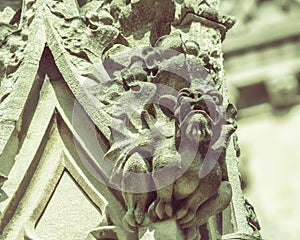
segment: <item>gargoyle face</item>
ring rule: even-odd
[[[222,106],[223,100],[221,95],[215,90],[206,91],[204,92],[199,90],[191,89],[183,89],[180,93],[177,100],[176,109],[175,114],[179,121],[182,122],[188,113],[192,111],[202,111],[206,113],[213,121],[213,122],[217,122],[221,117],[220,106]]]
[[[184,131],[187,138],[194,142],[205,142],[210,140],[212,136],[213,132],[212,131],[212,121],[206,113],[202,111],[191,111],[186,117],[182,125]]]
[[[130,59],[130,63],[128,67],[124,68],[121,72],[121,77],[125,86],[125,88],[129,89],[130,88],[135,87],[141,82],[149,82],[151,77],[157,73],[159,63],[164,59],[160,56],[159,52],[156,51],[152,48],[145,48],[142,52],[142,56],[137,56],[139,55],[134,56]]]
[[[222,99],[218,97],[216,93],[212,94],[198,90],[192,89],[183,89],[178,96],[175,108],[174,114],[179,128],[181,129],[180,134],[184,134],[190,141],[199,143],[203,143],[211,141],[213,139],[213,135],[218,137],[220,128],[216,126],[220,123],[220,119],[222,119],[221,112],[219,108],[222,103]]]

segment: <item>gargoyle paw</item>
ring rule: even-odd
[[[150,205],[149,210],[150,215],[159,219],[160,220],[162,220],[168,217],[171,218],[173,214],[173,208],[169,200],[163,199],[157,199]]]
[[[181,225],[186,223],[189,222],[194,219],[196,215],[196,210],[198,209],[191,207],[182,207],[177,211],[176,216],[177,222]]]
[[[134,217],[134,210],[132,209],[128,209],[128,210],[123,218],[123,225],[126,229],[130,231],[134,231],[134,230],[136,227],[136,223]]]
[[[123,218],[123,224],[127,229],[127,230],[131,231],[135,231],[136,227],[141,224],[142,224],[145,218],[145,214],[143,210],[137,207],[136,209],[129,209]]]

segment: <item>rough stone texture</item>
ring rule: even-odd
[[[299,199],[299,193],[296,182],[300,173],[297,160],[299,155],[298,139],[299,129],[297,123],[299,116],[299,77],[300,70],[299,45],[300,29],[299,20],[300,6],[299,1],[290,0],[286,1],[238,1],[224,0],[221,7],[222,11],[235,15],[238,19],[236,26],[231,30],[223,44],[223,50],[225,59],[224,64],[229,87],[235,92],[233,98],[237,104],[239,114],[238,125],[238,135],[242,153],[240,161],[240,167],[245,189],[245,195],[254,206],[262,229],[263,236],[267,239],[298,239],[299,233],[299,226],[294,223],[299,222],[299,206],[295,199]]]
[[[218,13],[218,1],[172,1],[144,0],[126,1],[24,0],[21,12],[6,8],[4,22],[1,26],[0,65],[0,121],[1,125],[0,166],[2,185],[0,207],[1,216],[0,232],[4,240],[53,238],[80,239],[86,235],[86,239],[142,239],[148,237],[139,235],[144,230],[155,239],[160,239],[167,232],[160,230],[171,225],[175,232],[169,237],[177,239],[215,239],[245,236],[251,239],[260,239],[257,230],[250,225],[251,209],[246,206],[241,191],[236,159],[238,147],[232,143],[231,136],[236,128],[236,109],[228,101],[224,82],[221,45],[227,31],[234,23],[233,18]],[[75,201],[63,210],[57,202],[69,201],[78,189],[68,188],[63,184],[66,176],[74,180],[83,193],[77,200],[84,196],[89,207]],[[57,208],[62,215],[74,216],[72,224],[81,226],[69,235],[70,228],[52,225],[53,214],[48,212]],[[86,221],[81,217],[86,209],[94,209],[90,221]],[[63,185],[68,189],[65,195],[60,194]],[[224,225],[219,217],[228,219]],[[76,216],[71,206],[78,208]],[[100,217],[97,225],[97,211]]]
[[[183,240],[184,238],[182,234],[180,229],[178,229],[178,225],[177,225],[175,220],[167,220],[169,221],[155,223],[148,226],[144,228],[139,229],[139,236],[140,240],[162,240],[166,239],[173,240]]]

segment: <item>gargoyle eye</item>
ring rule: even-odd
[[[134,92],[139,92],[141,89],[142,88],[138,85],[133,85],[135,86],[131,86],[131,90],[136,91]]]
[[[133,78],[138,81],[146,82],[147,80],[147,72],[143,71],[145,70],[139,69],[133,69],[132,72]]]
[[[218,106],[222,104],[223,100],[223,99],[220,93],[214,90],[212,92],[211,90],[208,94],[213,100],[214,101],[217,106],[218,104]]]
[[[213,98],[213,99],[216,103],[220,102],[220,99],[216,96],[211,97]]]
[[[190,98],[194,99],[195,97],[194,93],[190,93],[189,96]]]
[[[132,73],[128,72],[122,74],[122,79],[127,83],[133,82],[134,78]]]

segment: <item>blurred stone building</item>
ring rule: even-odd
[[[299,141],[300,129],[299,125],[300,121],[299,88],[300,72],[300,0],[275,0],[271,1],[255,0],[244,1],[240,0],[223,0],[222,10],[237,17],[237,23],[224,42],[224,52],[226,76],[230,88],[229,92],[239,111],[239,129],[238,134],[242,155],[240,162],[241,171],[247,185],[245,190],[246,195],[255,206],[265,239],[279,240],[284,239],[294,240],[299,239],[300,231],[299,221],[300,211],[299,201],[300,157]]]

